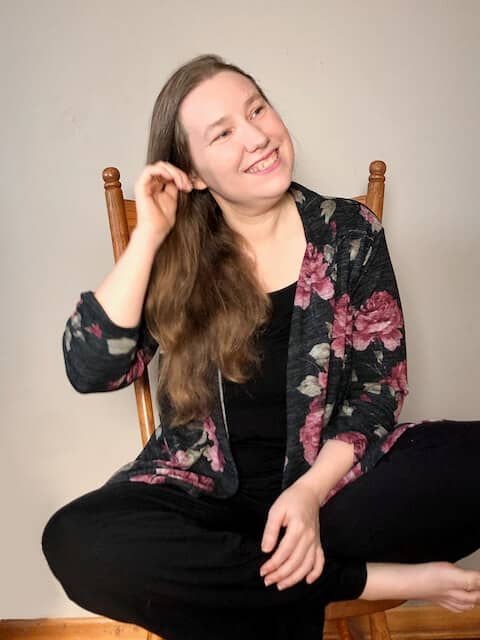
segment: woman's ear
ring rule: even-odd
[[[189,175],[189,177],[193,185],[194,189],[199,190],[203,190],[207,188],[207,186],[205,182],[198,176],[193,173]]]

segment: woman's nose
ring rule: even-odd
[[[258,147],[266,146],[268,144],[269,138],[267,134],[258,126],[254,124],[246,123],[244,131],[244,142],[245,148],[249,151],[254,151]]]

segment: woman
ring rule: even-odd
[[[381,225],[370,209],[352,200],[322,196],[293,181],[294,151],[287,128],[253,77],[215,55],[198,56],[172,74],[157,98],[152,118],[147,165],[135,184],[138,221],[126,251],[96,292],[83,292],[64,332],[63,345],[67,374],[73,386],[82,393],[114,390],[130,385],[159,348],[158,404],[162,423],[136,459],[122,467],[101,487],[65,505],[49,518],[41,543],[51,569],[71,599],[93,612],[140,625],[170,640],[193,638],[319,638],[327,602],[358,597],[366,599],[424,599],[459,613],[480,601],[480,571],[466,570],[451,564],[480,547],[480,517],[474,507],[479,487],[475,463],[480,440],[480,423],[443,420],[396,424],[407,391],[405,333],[398,290]]]

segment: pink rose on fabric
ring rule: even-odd
[[[328,381],[328,370],[326,371],[319,371],[318,374],[317,379],[318,377],[318,383],[322,394],[326,389]]]
[[[364,351],[370,343],[377,340],[382,342],[386,349],[393,351],[399,346],[402,338],[402,334],[399,329],[403,326],[403,319],[401,311],[396,299],[391,296],[387,291],[375,291],[354,315],[353,347],[357,350]]]
[[[131,476],[128,481],[138,482],[142,482],[150,484],[159,484],[164,483],[166,479],[165,476],[161,476],[154,474],[140,474],[135,476]]]
[[[394,390],[405,394],[408,392],[407,367],[407,362],[408,361],[404,360],[393,366],[389,376],[383,378],[380,382],[389,384]]]
[[[297,388],[301,393],[310,397],[315,398],[321,395],[325,390],[327,385],[328,377],[328,371],[319,371],[317,375],[308,375],[303,379],[301,383]]]
[[[206,432],[213,445],[207,448],[204,454],[210,462],[213,471],[223,471],[225,459],[223,453],[220,448],[216,434],[216,427],[210,416],[203,422],[203,428]]]
[[[153,356],[149,351],[145,353],[143,349],[138,349],[128,371],[119,378],[108,382],[106,386],[107,390],[116,390],[123,382],[130,383],[134,380],[140,377],[143,373],[147,364],[149,363]]]
[[[91,325],[85,327],[85,331],[87,331],[98,338],[101,338],[103,334],[102,333],[100,326],[96,323],[92,323]]]
[[[320,506],[321,508],[344,487],[365,473],[363,471],[361,468],[361,463],[359,462],[353,466],[338,482],[330,491],[326,496]]]
[[[396,409],[394,411],[395,420],[399,418],[405,399],[409,392],[407,374],[407,361],[403,360],[393,367],[390,373],[391,374],[380,381],[389,385],[394,390],[397,403]]]
[[[126,375],[127,379],[127,383],[140,377],[143,373],[146,366],[150,361],[152,357],[150,353],[145,353],[143,349],[139,349],[135,354],[135,357]]]
[[[396,421],[399,419],[404,403],[406,394],[402,394],[398,393],[396,395],[396,399],[397,405],[394,411],[394,418]]]
[[[332,341],[331,345],[333,349],[334,353],[337,358],[343,358],[345,354],[346,345],[352,343],[351,337],[353,317],[352,309],[350,305],[350,298],[349,294],[345,293],[337,301],[334,308],[334,318],[332,334]]]
[[[360,396],[360,400],[367,402],[372,402],[372,398],[367,394],[366,393],[362,393]]]
[[[354,445],[354,454],[356,457],[357,461],[363,456],[367,448],[368,440],[366,436],[360,432],[356,431],[351,431],[338,434],[333,438],[336,440],[340,440]]]
[[[381,446],[382,453],[387,453],[393,446],[400,436],[408,429],[416,425],[416,422],[411,422],[400,426],[395,429],[384,441]]]
[[[122,383],[125,379],[125,374],[116,380],[108,381],[106,386],[107,390],[114,390],[118,388]]]
[[[360,213],[364,219],[368,221],[371,225],[372,229],[377,231],[381,229],[382,227],[380,220],[371,212],[369,208],[362,204],[360,204]]]
[[[156,468],[156,474],[140,474],[129,478],[130,481],[144,482],[151,484],[157,484],[165,482],[165,476],[176,478],[183,480],[189,484],[212,492],[214,488],[214,482],[213,478],[192,472],[178,469],[164,468]]]
[[[309,403],[309,412],[306,417],[304,425],[300,430],[299,434],[299,438],[303,446],[305,460],[312,466],[317,456],[320,442],[320,437],[322,429],[324,410],[324,405],[321,396],[317,396]]]
[[[187,467],[191,465],[191,457],[183,450],[178,450],[175,454],[175,460],[179,467]]]
[[[330,278],[325,275],[329,264],[325,261],[322,253],[317,250],[311,242],[308,242],[306,252],[297,284],[295,300],[295,305],[305,309],[309,306],[312,291],[315,291],[322,299],[327,300],[333,296],[334,292],[334,287]]]
[[[182,467],[187,468],[191,467],[195,459],[195,455],[193,455],[187,451],[178,449],[173,456],[169,450],[170,460],[160,460],[161,464],[171,467]]]

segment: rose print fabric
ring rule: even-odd
[[[284,490],[311,467],[324,443],[331,438],[354,444],[355,461],[353,466],[329,493],[323,505],[346,485],[371,469],[405,431],[420,422],[398,422],[405,398],[408,393],[405,326],[399,293],[382,225],[369,208],[352,199],[324,196],[293,181],[288,189],[295,200],[304,228],[307,245],[297,283],[291,320],[286,373],[286,445],[282,485]],[[177,484],[194,497],[202,491],[219,498],[231,496],[237,491],[239,480],[229,441],[228,420],[224,399],[224,384],[219,369],[215,383],[216,403],[211,415],[204,421],[192,421],[180,427],[169,428],[169,407],[166,397],[161,401],[165,416],[146,445],[133,460],[115,471],[106,484],[126,480],[137,482]],[[148,332],[143,317],[136,327],[126,328],[113,323],[91,290],[81,293],[74,311],[67,321],[63,336],[63,351],[67,376],[73,387],[81,393],[112,391],[129,385],[140,376],[158,350],[158,344]]]

